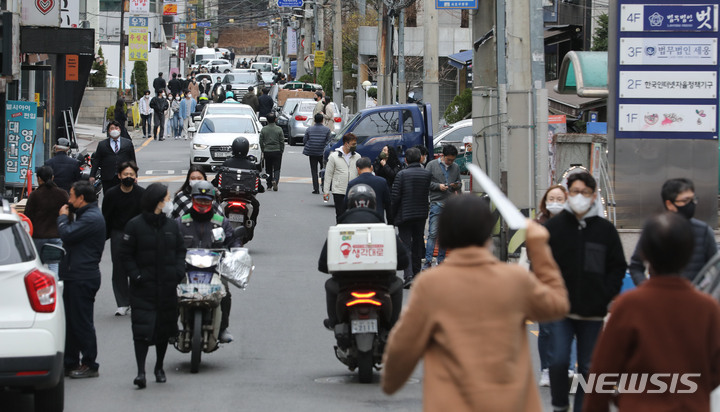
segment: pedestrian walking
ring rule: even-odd
[[[321,91],[317,91],[316,90],[314,99],[316,102],[316,104],[313,110],[313,119],[318,113],[320,114],[324,114],[324,109],[325,105],[323,99],[323,94]]]
[[[90,184],[94,183],[96,174],[99,168],[103,188],[103,192],[107,193],[110,188],[120,183],[117,173],[119,165],[127,161],[131,161],[136,162],[135,151],[132,141],[129,139],[120,137],[120,126],[114,121],[108,125],[108,138],[98,143],[97,148],[93,156],[92,167],[90,175]]]
[[[191,125],[193,123],[192,118],[192,114],[196,111],[197,103],[192,94],[189,92],[185,94],[185,98],[180,104],[179,116],[182,122],[182,136],[186,141],[188,138],[188,129]]]
[[[324,108],[324,125],[330,129],[331,131],[335,130],[335,118],[337,115],[334,110],[334,106],[332,103],[332,98],[328,96],[323,97],[325,101]]]
[[[154,79],[153,83],[153,87],[155,90],[155,95],[158,95],[166,90],[166,82],[164,78],[163,77],[163,73],[159,71],[158,76],[158,77]]]
[[[192,96],[199,96],[200,94],[200,85],[197,81],[195,76],[190,76],[190,81],[187,86],[187,89]]]
[[[258,99],[254,92],[254,88],[253,86],[249,86],[248,88],[248,92],[242,97],[241,103],[246,104],[252,107],[253,111],[258,112],[259,108],[259,104]]]
[[[114,120],[119,123],[122,137],[129,139],[131,138],[127,130],[127,111],[125,103],[123,99],[119,98],[116,102],[114,112]]]
[[[259,117],[267,117],[272,111],[274,106],[274,102],[271,96],[269,96],[269,88],[266,87],[262,89],[263,94],[258,97],[258,109]]]
[[[137,375],[133,382],[141,389],[146,387],[145,364],[149,346],[156,345],[156,360],[154,371],[156,382],[166,382],[166,375],[164,371],[164,358],[167,350],[169,339],[177,335],[177,325],[178,313],[176,287],[185,275],[184,262],[186,249],[177,223],[166,216],[172,209],[168,187],[161,183],[152,183],[144,192],[141,203],[142,213],[129,221],[126,226],[120,254],[130,279],[130,293],[131,319],[137,370]]]
[[[266,116],[268,124],[262,128],[259,138],[260,147],[264,157],[267,176],[267,184],[268,188],[272,186],[273,191],[278,191],[278,186],[280,178],[280,172],[285,142],[284,134],[281,128],[275,124],[276,117],[272,112]]]
[[[416,280],[408,303],[390,334],[383,358],[382,390],[390,395],[402,387],[419,361],[424,360],[423,409],[427,411],[542,411],[541,399],[533,378],[532,363],[525,324],[527,320],[544,321],[561,318],[568,312],[567,292],[548,246],[548,233],[541,225],[528,220],[526,245],[536,267],[533,273],[517,265],[499,261],[490,250],[493,221],[489,206],[484,199],[471,195],[460,195],[449,198],[440,217],[438,240],[441,246],[453,251],[444,264],[423,272]],[[419,164],[419,153],[414,164]]]
[[[404,287],[409,288],[415,275],[421,271],[421,261],[424,254],[424,231],[429,209],[428,197],[432,174],[421,166],[420,162],[421,158],[420,151],[415,148],[409,148],[404,155],[408,166],[397,174],[391,191],[391,214],[393,218],[393,222],[398,228],[400,237],[408,248],[411,256],[411,263],[405,271],[404,276]]]
[[[309,157],[311,177],[313,188],[312,194],[319,194],[319,188],[318,170],[322,167],[323,159],[324,149],[331,137],[331,130],[323,125],[324,118],[322,113],[316,113],[314,116],[314,124],[306,129],[303,139],[303,154]]]
[[[59,138],[56,145],[54,146],[55,152],[55,156],[45,161],[44,165],[52,168],[55,184],[68,193],[72,184],[80,179],[80,165],[78,160],[68,156],[71,144],[67,138]]]
[[[67,252],[60,264],[59,275],[64,284],[63,295],[66,323],[66,339],[64,357],[65,373],[72,378],[91,378],[99,376],[99,371],[97,341],[93,318],[95,297],[101,283],[100,263],[105,243],[105,221],[98,206],[93,186],[85,181],[79,181],[74,183],[70,190],[68,204],[61,206],[57,222],[59,235]],[[69,218],[72,212],[73,219]]]
[[[429,199],[430,203],[429,210],[427,243],[426,244],[425,262],[422,268],[424,270],[432,266],[438,228],[437,221],[447,199],[452,195],[460,193],[461,185],[459,166],[455,162],[458,152],[457,148],[450,144],[443,147],[442,157],[428,163],[426,168],[431,174],[431,179],[429,191]],[[437,264],[440,264],[445,260],[446,249],[439,247],[437,255]]]
[[[345,211],[345,195],[347,191],[347,186],[349,182],[358,176],[356,162],[361,158],[360,154],[356,153],[357,145],[357,137],[351,133],[347,133],[342,138],[343,145],[329,154],[327,161],[324,179],[323,194],[324,201],[328,201],[332,192],[336,216],[336,223],[339,223],[339,218]]]
[[[38,181],[38,188],[29,194],[25,208],[24,213],[31,221],[33,228],[32,237],[36,250],[40,253],[44,244],[62,245],[57,226],[57,219],[60,210],[63,205],[67,204],[69,193],[55,185],[52,167],[46,166],[41,166],[36,171],[36,177]],[[56,262],[47,265],[57,277],[59,273],[59,266]]]
[[[216,77],[216,82],[213,86],[212,91],[212,97],[213,101],[217,103],[221,101],[221,95],[224,100],[224,90],[220,76]]]
[[[139,100],[139,109],[141,117],[141,121],[143,133],[143,138],[148,138],[152,133],[152,118],[153,110],[150,105],[151,99],[149,90],[146,90],[143,97]]]
[[[685,178],[668,179],[662,186],[661,195],[665,210],[676,213],[688,219],[692,226],[694,237],[694,249],[690,260],[681,275],[692,282],[698,273],[711,258],[717,253],[718,249],[713,230],[704,222],[694,218],[694,214],[697,203],[693,182]],[[645,266],[639,251],[640,241],[630,260],[629,271],[636,286],[647,280],[645,273]]]
[[[372,188],[375,196],[375,209],[382,220],[392,224],[392,218],[390,215],[390,190],[385,179],[374,175],[370,158],[366,157],[362,157],[356,161],[358,176],[348,183],[345,199],[346,203],[345,207],[348,209],[348,193],[353,187],[359,184],[364,184]],[[386,211],[389,217],[386,220]]]
[[[105,193],[102,205],[102,211],[106,224],[106,238],[110,239],[112,266],[112,287],[117,306],[115,316],[125,316],[130,312],[129,280],[120,252],[125,226],[131,219],[141,213],[141,201],[144,189],[137,184],[137,177],[138,167],[134,162],[128,161],[120,164],[118,168],[118,176],[121,183],[111,188]]]
[[[164,91],[160,91],[150,102],[150,106],[153,110],[153,140],[164,140],[165,124],[165,113],[170,108]]]
[[[180,107],[181,95],[170,96],[169,121],[169,129],[168,137],[171,137],[175,139],[179,139],[182,133],[182,119],[180,113]]]
[[[685,276],[686,266],[692,259],[696,235],[692,222],[678,213],[667,212],[652,217],[645,223],[637,251],[648,264],[651,277],[637,288],[621,295],[613,302],[611,315],[601,334],[594,352],[590,372],[596,376],[611,374],[619,379],[618,390],[587,392],[582,410],[588,412],[609,411],[609,404],[614,403],[619,411],[710,411],[712,391],[720,385],[720,305],[712,297],[697,290]]]
[[[176,73],[172,73],[172,79],[168,82],[167,87],[168,88],[171,95],[176,96],[180,94],[185,88],[182,80],[178,78],[178,74]]]
[[[587,380],[593,350],[610,302],[620,291],[626,268],[622,245],[616,228],[608,221],[599,215],[599,204],[596,191],[597,185],[595,179],[585,171],[569,175],[567,180],[569,196],[565,209],[546,223],[550,236],[550,247],[562,273],[570,298],[570,312],[565,318],[550,324],[551,346],[550,378],[552,407],[557,411],[569,409],[569,397],[568,372],[573,337],[577,342],[578,372]],[[580,385],[575,393],[573,410],[581,411],[584,393]]]
[[[392,188],[396,174],[402,169],[402,165],[394,148],[390,146],[384,146],[380,153],[378,155],[373,164],[373,169],[376,176],[385,178],[388,184],[389,188]]]

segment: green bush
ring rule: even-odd
[[[309,74],[305,74],[298,79],[298,81],[308,83],[313,83],[313,76]]]
[[[115,106],[113,105],[114,106],[109,106],[107,109],[106,116],[106,120],[109,121],[113,121],[114,119],[114,114]]]
[[[368,97],[375,99],[377,99],[377,87],[372,87],[367,90],[367,93]]]
[[[133,84],[137,84],[137,89],[136,91],[138,97],[144,95],[145,91],[150,89],[149,88],[147,70],[147,63],[144,61],[135,61],[134,64],[132,73],[133,73],[135,80]]]
[[[333,66],[331,62],[326,62],[319,72],[317,76],[317,81],[323,88],[324,93],[327,95],[332,95],[333,71]]]
[[[460,94],[455,97],[447,108],[444,114],[444,117],[448,124],[452,124],[465,118],[472,110],[472,88],[467,88]]]
[[[90,76],[89,83],[90,87],[106,87],[107,69],[104,60],[103,52],[101,46],[97,52],[101,59],[99,62],[95,61],[92,65],[92,69],[97,71]]]

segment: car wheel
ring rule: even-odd
[[[34,398],[35,412],[62,412],[64,408],[64,376],[61,374],[59,381],[55,387],[35,391]]]

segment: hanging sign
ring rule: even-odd
[[[31,155],[37,124],[37,104],[34,102],[22,101],[6,101],[6,107],[5,132],[6,136],[5,159],[5,183],[22,184],[28,171],[32,167],[31,160]]]
[[[148,17],[131,17],[129,20],[129,28],[128,41],[129,59],[131,61],[148,61]]]

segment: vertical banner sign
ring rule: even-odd
[[[656,139],[718,139],[718,58],[719,8],[717,1],[687,0],[681,3],[671,0],[619,0],[617,5],[619,19],[617,68],[615,68],[617,113],[615,138]]]
[[[187,43],[183,41],[179,43],[178,48],[178,54],[179,58],[184,59],[186,58],[187,49],[186,44],[187,46]]]
[[[150,0],[129,0],[129,13],[134,14],[148,14],[149,10]]]
[[[20,101],[6,101],[6,122],[5,175],[6,183],[17,184],[23,184],[28,170],[32,167],[31,160],[31,154],[36,132],[36,124],[37,104],[34,102]]]
[[[170,15],[177,15],[177,10],[178,6],[176,1],[168,1],[166,0],[163,5],[163,15],[167,16]]]
[[[80,0],[62,0],[61,3],[60,15],[61,17],[61,22],[60,26],[67,28],[75,28],[79,27],[80,20],[79,18]]]
[[[129,57],[130,61],[148,61],[148,17],[131,17],[129,20],[129,35],[128,39]]]
[[[297,53],[297,41],[296,30],[288,26],[287,31],[287,55],[296,55]]]
[[[79,55],[73,55],[67,54],[69,55],[65,55],[65,61],[66,65],[65,72],[66,76],[66,81],[79,81]]]

